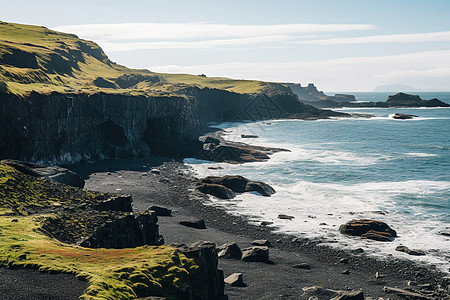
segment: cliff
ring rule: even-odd
[[[9,158],[53,164],[67,164],[86,159],[128,156],[148,156],[152,154],[179,155],[193,155],[202,149],[198,137],[210,122],[275,119],[292,117],[310,119],[325,118],[338,114],[333,112],[320,110],[300,102],[287,86],[282,84],[245,80],[238,80],[179,74],[175,75],[154,73],[147,70],[134,70],[112,63],[99,46],[92,42],[83,40],[74,35],[57,32],[41,27],[0,22],[0,125],[2,129],[0,133],[0,158]]]
[[[288,83],[287,86],[291,89],[294,94],[298,96],[301,101],[307,104],[309,104],[317,108],[328,108],[339,107],[339,103],[344,102],[349,102],[356,101],[355,96],[351,95],[343,94],[336,94],[333,96],[326,95],[323,91],[318,91],[314,84],[310,83],[306,87],[302,87],[300,83]]]

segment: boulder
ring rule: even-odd
[[[221,199],[231,199],[235,197],[235,193],[230,189],[222,185],[216,184],[204,183],[202,183],[197,185],[197,190],[205,194],[209,194]]]
[[[147,207],[146,213],[148,211],[153,211],[155,212],[157,216],[171,216],[172,210],[167,208],[154,205]]]
[[[338,291],[338,295],[332,298],[331,300],[364,300],[364,295],[363,291]]]
[[[283,214],[279,214],[278,217],[280,219],[284,219],[291,220],[295,218],[294,216],[291,216]]]
[[[258,138],[258,136],[257,135],[247,134],[241,134],[241,138]]]
[[[397,251],[404,252],[410,255],[419,256],[421,256],[426,255],[424,251],[415,249],[409,249],[408,247],[404,246],[398,246],[394,249]]]
[[[225,176],[210,176],[200,179],[199,183],[197,184],[197,188],[202,192],[204,190],[208,191],[208,189],[213,190],[217,190],[217,195],[223,195],[224,193],[220,188],[216,186],[216,185],[225,187],[231,190],[236,193],[253,192],[257,192],[264,196],[269,196],[275,193],[275,191],[272,187],[265,183],[256,181],[252,181],[242,176],[236,175],[227,175]],[[207,186],[203,188],[203,185],[215,185],[214,187]],[[212,191],[204,192],[205,193],[212,194]],[[231,199],[229,198],[221,198],[224,199]]]
[[[248,262],[269,262],[269,254],[268,247],[264,246],[253,246],[255,247],[251,247],[244,249],[242,249],[242,257],[241,259]]]
[[[265,246],[270,247],[270,242],[267,240],[255,240],[251,242],[253,243],[251,244],[258,246]]]
[[[47,166],[33,163],[29,163],[21,161],[16,160],[4,159],[0,163],[5,164],[14,168],[20,172],[32,176],[40,178],[46,178],[59,183],[81,188],[83,188],[85,184],[84,180],[80,176],[74,172],[65,168],[57,166]]]
[[[403,119],[401,120],[408,119],[412,119],[419,116],[415,115],[407,114],[395,113],[392,118],[395,119]]]
[[[228,175],[224,176],[209,176],[204,178],[200,180],[201,183],[212,184],[221,185],[226,187],[227,188],[232,190],[233,192],[242,193],[246,191],[246,186],[251,181],[247,179],[242,176],[237,175],[231,176],[232,175]]]
[[[179,224],[189,227],[199,229],[206,229],[206,226],[204,220],[200,219],[195,219],[197,220],[190,220],[180,221]]]
[[[233,243],[228,243],[221,246],[217,248],[218,252],[218,257],[221,258],[230,258],[241,259],[242,255],[241,249],[239,247],[235,242],[231,242]]]
[[[311,268],[312,267],[308,264],[304,262],[300,262],[302,263],[299,263],[295,265],[292,266],[293,268],[298,269],[310,270]]]
[[[397,236],[396,231],[391,228],[385,223],[380,221],[367,219],[354,219],[344,224],[339,227],[339,231],[343,234],[354,236],[358,236],[379,241],[391,241]]]
[[[243,274],[241,273],[235,273],[231,275],[224,279],[224,282],[232,286],[239,287],[243,287],[248,286],[244,283],[243,278]]]
[[[256,192],[262,195],[263,196],[270,197],[273,193],[274,195],[275,191],[272,187],[265,183],[261,182],[253,181],[251,181],[247,183],[245,191],[248,192]]]

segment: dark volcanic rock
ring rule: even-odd
[[[219,184],[202,183],[198,185],[197,184],[197,189],[201,192],[203,193],[212,195],[221,199],[231,199],[235,197],[235,196],[234,192],[230,189],[224,186]]]
[[[291,216],[283,214],[279,214],[278,217],[280,219],[284,219],[291,220],[295,218],[294,216]]]
[[[343,234],[355,236],[359,236],[380,241],[392,241],[393,237],[397,237],[396,231],[389,227],[386,223],[379,221],[367,219],[361,219],[359,220],[352,220],[344,224],[339,227],[339,231]]]
[[[94,209],[96,209],[102,211],[115,211],[128,212],[132,212],[132,199],[131,195],[114,195],[116,196],[112,196],[106,200],[101,201],[94,205]]]
[[[172,210],[167,208],[154,205],[148,207],[146,211],[153,211],[155,212],[157,216],[171,216]]]
[[[224,191],[218,186],[221,186],[231,190],[236,193],[251,192],[257,192],[264,196],[269,196],[275,193],[275,190],[270,186],[262,182],[252,181],[248,179],[238,175],[232,176],[228,175],[226,176],[209,176],[200,180],[197,186],[197,189],[204,193],[206,193],[214,195],[213,192],[217,193],[219,195],[224,195],[222,199],[229,199],[231,198],[223,198],[229,194],[229,193]],[[222,197],[216,196],[220,198]]]
[[[97,77],[93,82],[97,87],[104,88],[110,88],[114,89],[117,88],[115,84],[112,82],[107,80],[102,77]]]
[[[30,163],[14,160],[7,159],[0,162],[7,165],[8,165],[25,174],[41,178],[47,178],[55,182],[56,182],[76,187],[83,188],[85,184],[84,180],[77,174],[70,170],[57,166],[46,166],[38,164]]]
[[[235,242],[231,243],[228,243],[221,246],[217,248],[218,252],[218,257],[221,258],[221,257],[226,258],[230,258],[241,259],[242,255],[241,249],[239,247]]]
[[[269,254],[268,247],[264,246],[253,246],[255,247],[251,247],[243,249],[242,250],[242,257],[241,259],[248,262],[269,262]]]
[[[408,247],[404,246],[398,246],[394,249],[397,251],[404,252],[410,255],[418,256],[422,256],[425,255],[425,252],[421,250],[413,249],[409,249]]]
[[[435,98],[430,100],[422,100],[418,95],[414,95],[403,93],[397,93],[397,94],[389,96],[386,102],[390,107],[450,107],[450,104],[445,103]]]
[[[146,245],[162,245],[164,242],[163,238],[159,234],[157,222],[157,217],[155,213],[145,213],[137,215],[130,214],[122,216],[112,221],[108,221],[94,231],[92,235],[80,243],[81,247],[98,248],[131,248]]]
[[[241,138],[259,138],[257,137],[259,136],[255,135],[247,134],[249,135],[245,134],[241,134]]]
[[[218,265],[218,259],[215,244],[211,242],[197,242],[189,246],[182,245],[177,249],[187,257],[195,260],[197,264],[202,267],[193,276],[192,285],[197,295],[204,295],[204,299],[224,300],[224,275],[222,270],[217,269]]]
[[[246,186],[246,192],[256,192],[264,196],[268,197],[275,193],[275,190],[270,186],[269,185],[262,182],[250,181]]]
[[[266,240],[256,240],[252,241],[252,244],[258,246],[265,246],[270,247],[270,241]]]
[[[408,119],[412,119],[419,116],[415,115],[407,114],[395,113],[392,118],[395,119],[403,119],[401,120]]]
[[[190,220],[180,221],[179,224],[189,227],[199,229],[206,229],[206,226],[204,220],[200,219],[195,219],[197,220]]]

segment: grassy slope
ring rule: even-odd
[[[180,298],[179,291],[190,285],[189,278],[198,268],[195,261],[187,258],[173,248],[162,246],[147,246],[128,249],[90,249],[62,243],[47,236],[40,230],[43,219],[51,215],[33,214],[35,215],[13,214],[11,208],[28,204],[48,206],[55,201],[66,203],[65,196],[54,195],[49,199],[52,190],[48,190],[42,180],[23,174],[8,166],[0,164],[0,265],[11,267],[20,267],[37,268],[42,271],[70,273],[89,281],[89,286],[82,298],[87,299],[127,299],[148,295],[149,290],[153,295],[162,295],[172,298]],[[79,197],[88,200],[92,195],[84,190]],[[13,189],[7,188],[12,185]]]
[[[222,89],[239,93],[248,93],[269,92],[275,90],[290,91],[287,87],[281,84],[247,80],[236,80],[224,78],[208,78],[194,75],[180,74],[168,74],[154,73],[147,70],[134,70],[111,62],[96,43],[79,39],[74,35],[53,31],[43,27],[0,22],[0,58],[12,54],[19,58],[18,52],[28,58],[32,54],[36,57],[37,66],[32,63],[4,63],[0,65],[0,80],[7,83],[9,92],[20,95],[26,95],[33,91],[44,93],[56,91],[64,93],[93,93],[100,92],[139,95],[162,95],[175,93],[187,86],[194,86]],[[120,89],[116,83],[114,88],[98,88],[93,82],[96,78],[101,77],[113,83],[116,78],[125,74],[156,75],[160,77],[161,82],[156,84],[142,82],[130,88]],[[72,64],[71,72],[52,67],[62,66],[66,64]],[[63,62],[56,59],[55,54],[63,58]],[[22,58],[23,62],[28,61]]]

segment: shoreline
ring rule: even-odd
[[[271,228],[249,224],[244,217],[230,215],[224,210],[207,204],[209,197],[194,190],[195,179],[192,169],[181,161],[168,158],[154,157],[150,159],[112,160],[74,165],[71,169],[80,174],[86,181],[86,188],[101,191],[132,193],[135,211],[142,211],[151,205],[160,205],[173,209],[173,217],[159,217],[160,232],[164,237],[167,245],[174,243],[192,243],[198,240],[210,240],[218,246],[230,242],[237,242],[242,249],[250,245],[252,240],[261,239],[268,239],[273,247],[269,248],[271,264],[245,262],[237,260],[219,258],[219,268],[223,269],[226,277],[236,272],[244,273],[245,288],[237,288],[226,285],[225,292],[232,299],[272,299],[276,296],[283,295],[282,299],[300,299],[303,287],[322,284],[324,288],[363,290],[366,296],[375,297],[388,297],[392,299],[402,299],[382,291],[384,286],[406,288],[408,281],[432,285],[435,289],[444,282],[443,274],[429,266],[422,266],[399,259],[378,260],[365,254],[357,254],[322,245],[317,242],[306,239],[301,239],[275,232]],[[201,230],[184,227],[177,223],[185,218],[201,218],[206,222],[207,230]],[[292,267],[300,262],[306,262],[311,266],[311,270],[299,270]],[[147,174],[153,168],[158,168],[161,174]],[[347,269],[350,274],[342,274]],[[377,272],[382,276],[375,276]]]

